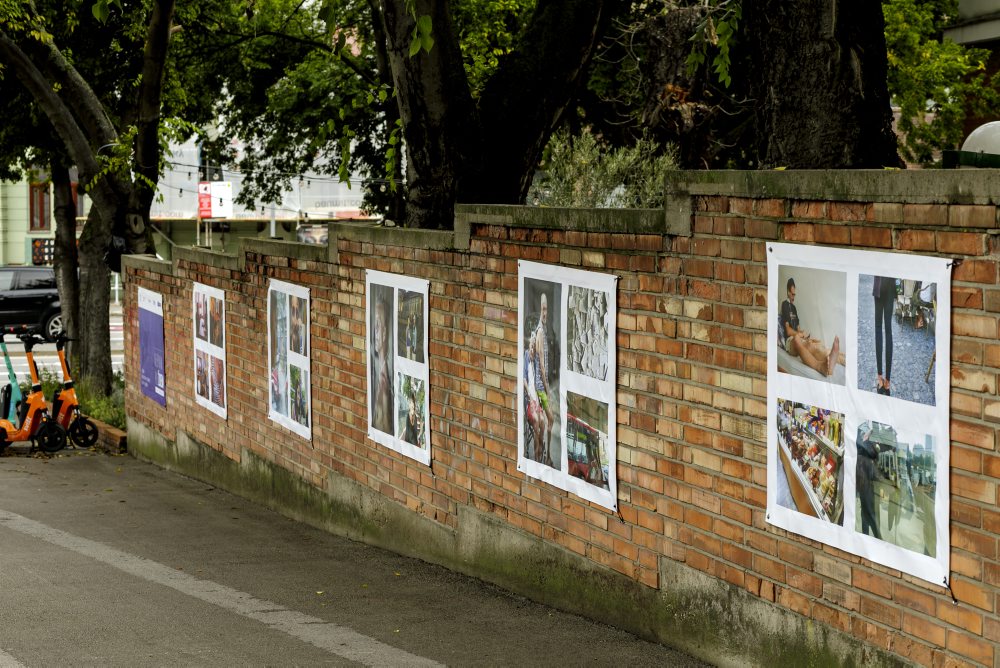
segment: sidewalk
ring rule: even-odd
[[[642,641],[624,632],[542,606],[502,590],[432,565],[347,540],[293,521],[214,488],[132,459],[69,450],[52,459],[0,456],[0,541],[5,547],[5,565],[0,577],[6,603],[0,609],[0,665],[42,666],[51,665],[209,666],[230,665],[493,665],[700,666],[704,664],[662,646]]]

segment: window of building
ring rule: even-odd
[[[29,193],[29,231],[46,231],[50,230],[51,210],[50,193],[48,184],[44,183],[31,183]]]

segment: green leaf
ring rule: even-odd
[[[410,44],[409,51],[409,56],[412,57],[419,53],[421,46],[421,41],[419,36],[415,34],[412,39]]]

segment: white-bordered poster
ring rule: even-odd
[[[785,244],[768,244],[768,481],[767,518],[770,523],[940,585],[947,584],[949,571],[949,405],[951,261],[945,258]]]
[[[617,510],[616,441],[616,276],[532,262],[519,261],[517,425],[518,435],[518,470],[605,507]]]
[[[225,344],[225,291],[198,283],[193,283],[192,297],[193,311],[193,333],[195,402],[223,418],[227,417],[226,349]]]
[[[277,280],[271,280],[268,289],[268,335],[269,403],[268,418],[306,439],[311,439],[310,295],[309,288]]]
[[[429,407],[427,338],[428,316],[428,281],[411,277],[374,271],[366,271],[367,373],[368,436],[374,441],[426,465],[430,464]]]

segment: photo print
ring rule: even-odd
[[[208,295],[202,291],[195,290],[194,295],[195,313],[194,332],[197,339],[207,342],[209,340],[208,315]]]
[[[523,261],[519,265],[518,368],[518,470],[608,508],[617,509],[616,444],[616,363],[614,354],[617,276]]]
[[[366,274],[367,371],[368,379],[367,399],[369,420],[368,437],[377,443],[426,465],[430,465],[430,413],[428,385],[429,371],[427,351],[429,281],[407,276],[368,270]]]
[[[420,292],[401,290],[399,294],[397,317],[397,351],[400,356],[418,363],[423,363],[425,359],[425,344],[423,336],[424,328],[424,305],[425,295]]]
[[[139,287],[137,291],[140,371],[140,388],[143,395],[165,407],[166,403],[163,298],[161,294]]]
[[[269,407],[268,418],[304,438],[311,440],[310,334],[310,291],[306,287],[271,279],[268,289],[268,329]]]
[[[844,414],[778,398],[776,407],[778,448],[781,466],[778,470],[777,487],[777,503],[782,506],[827,522],[842,525],[844,514],[843,492],[844,488]]]
[[[567,411],[565,416],[568,471],[569,475],[605,490],[609,490],[609,475],[610,459],[608,455],[608,405],[592,398],[567,391]]]
[[[856,494],[855,531],[929,557],[935,557],[937,548],[937,522],[935,516],[937,465],[933,436],[916,431],[910,432],[897,430],[894,426],[873,421],[866,421],[858,427],[856,438]]]
[[[778,371],[840,385],[846,382],[846,274],[841,272],[783,265],[778,268],[778,286],[771,286],[770,294],[780,305],[775,323],[778,348]]]
[[[607,315],[608,310],[607,295],[603,292],[570,285],[568,301],[567,335],[568,343],[567,351],[569,368],[574,372],[586,375],[597,380],[606,380],[607,374],[609,349],[608,348]]]
[[[426,394],[424,382],[405,374],[399,373],[397,377],[397,389],[396,396],[399,397],[396,421],[398,428],[397,438],[402,441],[418,448],[423,449],[427,447],[425,423]]]
[[[288,405],[288,379],[287,364],[288,342],[287,294],[279,291],[269,291],[269,322],[270,398],[270,412],[283,413],[284,407]]]
[[[859,389],[881,395],[932,406],[936,403],[935,388],[937,362],[935,332],[937,321],[937,284],[931,281],[862,274],[858,282],[858,335],[857,384]]]
[[[522,352],[520,356],[523,368],[521,378],[525,397],[524,456],[537,463],[558,470],[562,470],[562,418],[559,409],[562,338],[562,285],[556,282],[527,279],[523,282],[525,310],[521,311],[521,322],[523,334],[521,338]]]
[[[223,308],[223,303],[222,299],[211,297],[209,299],[209,340],[212,345],[220,348],[223,346],[224,332],[223,318],[222,314]]]
[[[768,244],[768,320],[779,330],[767,339],[767,523],[941,586],[950,576],[949,494],[950,417],[948,375],[940,370],[950,368],[950,320],[936,315],[950,312],[951,263],[947,258],[778,243]]]
[[[223,418],[227,416],[225,325],[225,295],[224,291],[194,282],[192,291],[194,367],[195,399],[196,403]]]

